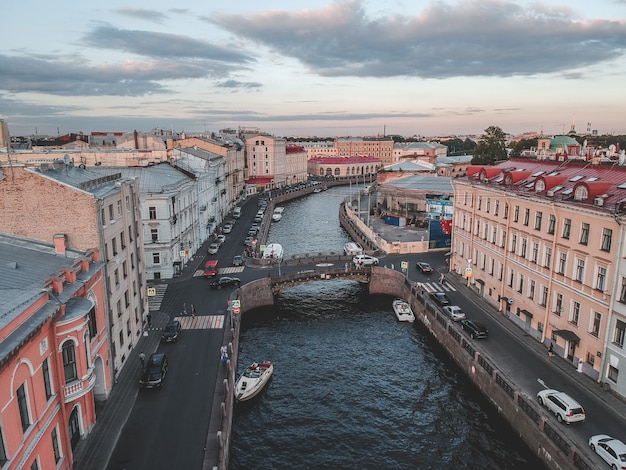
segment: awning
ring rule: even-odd
[[[564,339],[568,341],[577,343],[581,340],[580,339],[573,331],[567,330],[555,330],[554,333],[556,336],[560,336]]]
[[[520,314],[524,314],[525,315],[529,318],[533,318],[533,314],[527,310],[525,309],[521,309],[520,312]]]

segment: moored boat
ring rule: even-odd
[[[401,299],[395,299],[393,302],[393,308],[396,315],[398,321],[409,322],[414,322],[415,318],[414,314],[408,302]]]
[[[280,261],[283,259],[283,249],[281,245],[277,243],[271,243],[266,245],[265,249],[263,253],[263,259],[270,259]]]
[[[235,384],[235,397],[239,402],[243,401],[250,400],[261,392],[273,374],[273,363],[268,361],[257,363],[253,363],[246,368]]]
[[[284,211],[284,207],[276,207],[272,215],[272,220],[276,222],[281,220]]]

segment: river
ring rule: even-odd
[[[281,293],[275,306],[246,312],[242,325],[238,371],[253,361],[272,360],[275,365],[274,375],[266,390],[252,402],[235,405],[230,464],[231,469],[431,469],[451,468],[472,469],[541,469],[545,466],[527,447],[447,355],[420,325],[396,322],[388,296],[369,296],[366,287],[351,281],[325,281],[300,286]],[[340,187],[287,203],[283,219],[271,227],[269,241],[283,244],[287,256],[293,254],[339,251],[349,239],[338,223],[338,205],[348,194],[348,188]]]

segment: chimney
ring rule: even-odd
[[[55,250],[57,254],[65,255],[66,254],[67,244],[67,235],[65,234],[55,234],[53,238]]]

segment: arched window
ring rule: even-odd
[[[542,179],[540,179],[536,181],[535,186],[535,191],[537,192],[541,192],[545,190],[545,181]]]
[[[323,176],[324,174],[324,168],[322,167],[321,166],[319,172],[320,176]]]
[[[579,201],[583,201],[588,199],[588,191],[587,187],[583,185],[579,185],[576,189],[574,196],[574,199]]]
[[[65,380],[66,384],[72,381],[77,379],[77,374],[76,359],[74,343],[68,340],[63,344],[62,349],[62,353],[64,370]]]
[[[341,175],[340,170],[339,166],[338,168],[337,166],[335,169],[334,175],[335,173],[335,176],[339,176]]]

